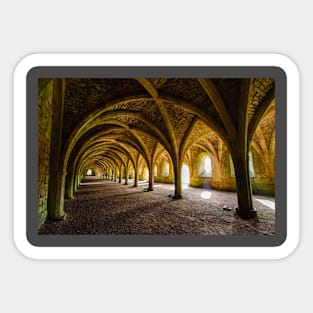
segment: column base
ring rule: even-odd
[[[257,217],[257,210],[254,208],[253,208],[249,210],[243,210],[239,208],[236,208],[236,212],[240,218],[241,218],[245,220],[251,219]]]
[[[148,187],[147,191],[154,191],[154,188],[152,187]]]
[[[181,199],[184,197],[181,195],[175,195],[174,194],[173,199]]]
[[[56,222],[60,221],[64,221],[62,220],[66,219],[67,214],[65,213],[61,216],[54,216],[52,217],[48,216],[48,220]]]

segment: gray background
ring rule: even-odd
[[[6,312],[117,312],[278,312],[312,311],[313,250],[312,245],[313,236],[312,183],[312,128],[313,104],[312,81],[313,63],[312,56],[313,48],[310,43],[312,24],[310,1],[225,1],[161,1],[156,2],[138,1],[58,1],[51,2],[3,0],[0,5],[1,55],[1,121],[0,125],[1,143],[1,207],[0,232],[1,244],[0,273],[1,311]],[[286,54],[298,64],[301,74],[301,234],[299,247],[291,256],[279,261],[202,261],[164,262],[44,261],[33,261],[25,258],[17,251],[13,243],[12,184],[12,138],[13,68],[23,56],[35,52],[249,52],[276,52]]]

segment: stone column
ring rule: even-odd
[[[134,170],[134,187],[138,187],[138,166],[136,166]]]
[[[60,79],[53,79],[53,99],[52,103],[53,109],[53,114],[51,134],[50,162],[49,181],[48,204],[48,217],[53,220],[58,219],[62,219],[64,216],[64,200],[65,178],[66,173],[63,169],[63,164],[60,164],[62,128],[63,119],[64,103],[64,98],[65,84],[64,80]]]
[[[173,198],[176,199],[181,199],[182,197],[182,183],[181,166],[182,168],[181,162],[177,162],[174,166],[175,189],[175,193]]]
[[[114,182],[117,182],[117,169],[115,166],[114,173]]]
[[[236,140],[233,140],[230,148],[234,166],[235,171],[237,192],[238,203],[238,207],[236,210],[237,214],[243,219],[249,219],[253,218],[257,216],[257,212],[253,205],[252,190],[250,182],[249,171],[248,153],[250,144],[248,138],[249,127],[248,116],[248,99],[250,82],[251,83],[249,79],[245,79],[241,87],[241,103],[238,116],[238,131]]]
[[[74,178],[74,191],[77,191],[78,187],[78,175],[75,175]]]
[[[66,176],[65,193],[65,197],[69,199],[73,199],[74,198],[73,189],[74,191],[74,186],[73,182],[74,180],[74,176],[72,172],[68,172]]]
[[[128,161],[125,168],[125,181],[124,185],[128,185]]]
[[[168,182],[170,183],[174,183],[175,181],[175,177],[174,168],[172,164],[170,162],[169,167],[169,173]]]
[[[235,171],[237,189],[238,207],[236,211],[239,216],[244,219],[249,219],[253,218],[257,216],[257,212],[255,208],[253,208],[252,191],[249,175],[249,170],[248,153],[242,153],[239,148],[232,156]]]
[[[148,168],[149,172],[149,180],[148,191],[153,191],[154,189],[153,184],[154,186],[154,177],[153,168],[153,164],[150,164]]]
[[[122,164],[119,168],[119,178],[118,183],[121,183],[122,177]]]
[[[55,178],[53,182],[53,184],[57,184],[59,188],[49,188],[49,200],[48,215],[49,219],[54,220],[58,220],[63,219],[64,215],[65,215],[64,210],[64,200],[65,182],[66,172],[59,172],[55,173]]]
[[[134,187],[138,187],[138,173],[139,157],[140,157],[138,152],[136,159],[135,158],[134,174]]]

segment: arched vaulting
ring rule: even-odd
[[[64,197],[72,198],[87,170],[91,169],[100,178],[111,179],[121,183],[123,178],[127,184],[130,173],[134,176],[134,186],[138,186],[138,181],[144,169],[148,170],[148,190],[153,190],[154,180],[162,181],[161,169],[165,161],[170,167],[169,174],[167,179],[175,184],[174,198],[178,199],[183,196],[181,170],[183,163],[189,166],[191,179],[190,185],[201,184],[200,175],[205,155],[212,161],[212,176],[210,182],[212,188],[237,191],[238,203],[237,213],[244,219],[257,216],[252,200],[253,183],[259,188],[265,181],[273,186],[275,171],[275,81],[269,78],[233,79],[183,79],[161,78],[112,79],[70,78],[68,79],[45,79],[39,80],[38,106],[40,111],[39,126],[45,125],[49,130],[46,136],[42,136],[40,146],[49,145],[50,160],[44,162],[45,152],[39,151],[39,161],[42,165],[39,170],[39,184],[45,192],[45,204],[40,204],[41,220],[48,216],[53,219],[62,218],[64,214],[63,205]],[[251,183],[248,167],[248,151],[252,152],[260,174],[255,181]],[[230,176],[229,158],[234,162],[235,178]],[[49,176],[49,182],[45,185],[46,180],[45,175]]]

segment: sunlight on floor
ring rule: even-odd
[[[254,200],[258,201],[264,205],[274,210],[275,210],[275,202],[273,201],[261,199],[256,199]]]
[[[211,192],[207,191],[203,191],[205,192],[202,192],[200,196],[202,197],[200,198],[206,199],[210,199],[211,197]]]
[[[148,181],[140,181],[139,180],[138,185],[147,185],[148,183]]]

